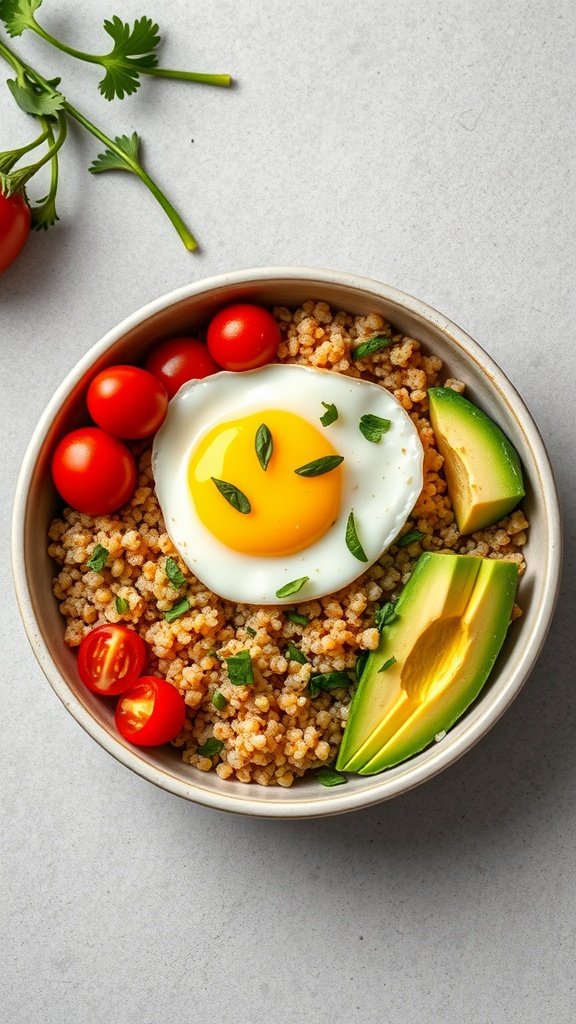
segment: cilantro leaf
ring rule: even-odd
[[[29,114],[36,116],[52,116],[64,108],[65,98],[61,93],[53,88],[40,88],[31,83],[26,79],[19,81],[9,78],[7,85],[20,109]]]
[[[114,142],[122,152],[118,154],[108,148],[95,159],[89,167],[89,171],[94,174],[110,170],[121,170],[136,173],[131,162],[139,162],[139,154],[140,138],[135,131],[130,137],[124,135],[115,138]]]
[[[0,18],[5,24],[7,32],[12,38],[21,35],[26,29],[34,27],[34,12],[42,5],[42,0],[0,0]]]
[[[99,57],[99,61],[106,70],[106,74],[99,84],[99,90],[106,99],[111,100],[117,97],[121,99],[136,92],[140,85],[139,70],[157,66],[158,60],[153,52],[160,42],[157,24],[147,17],[138,18],[132,26],[115,15],[112,19],[104,21],[104,29],[115,43],[110,53]]]

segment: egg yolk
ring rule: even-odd
[[[309,477],[298,475],[295,470],[315,460],[337,453],[325,436],[307,421],[289,411],[265,410],[219,424],[204,436],[190,458],[188,474],[189,486],[198,516],[208,530],[226,546],[240,552],[261,556],[287,555],[305,549],[326,533],[336,520],[339,511],[342,473],[340,466],[321,475]],[[250,503],[250,512],[244,513],[231,506],[215,484],[213,477],[240,490]],[[262,467],[256,449],[256,435],[261,424],[267,426],[272,439],[272,453],[265,471]]]

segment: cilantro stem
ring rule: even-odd
[[[182,71],[171,69],[166,69],[158,66],[147,68],[139,68],[139,73],[159,77],[197,82],[222,87],[229,87],[232,83],[232,78],[230,74],[220,74]]]
[[[16,193],[23,191],[27,183],[37,172],[43,166],[55,157],[67,137],[67,119],[59,112],[58,119],[59,134],[55,141],[51,131],[51,145],[41,158],[34,163],[5,175],[0,172],[0,184],[3,194],[8,198]]]

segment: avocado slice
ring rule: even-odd
[[[516,592],[518,575],[516,564],[502,560],[480,559],[480,567],[472,593],[464,612],[457,620],[437,622],[422,635],[404,664],[400,683],[410,699],[403,709],[408,712],[395,732],[373,757],[359,769],[360,774],[371,775],[397,764],[428,746],[439,732],[446,730],[455,722],[478,695],[489,675],[506,635]],[[441,633],[443,638],[438,649],[435,642]]]
[[[483,411],[451,388],[429,388],[430,420],[444,464],[446,478],[459,533],[468,534],[492,525],[513,509],[524,494],[521,464],[517,452],[500,428]]]
[[[446,646],[443,636],[445,630],[451,631],[466,609],[482,562],[478,557],[427,552],[421,555],[395,606],[397,618],[383,629],[379,646],[368,658],[351,706],[336,765],[338,770],[358,771],[372,759],[403,723],[413,709],[413,702],[401,683],[406,662],[413,664],[423,637]],[[382,672],[382,667],[392,658],[397,660]]]

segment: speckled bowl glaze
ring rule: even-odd
[[[82,727],[114,757],[149,781],[177,795],[217,809],[264,817],[320,817],[365,807],[401,794],[436,775],[466,752],[491,728],[515,698],[536,662],[552,618],[559,583],[561,555],[561,524],[553,475],[541,437],[524,403],[500,369],[472,338],[428,305],[383,283],[335,271],[291,267],[242,270],[187,285],[144,306],[106,334],[72,369],[43,413],[27,450],[17,485],[13,516],[12,556],[16,592],[25,628],[38,662],[59,698]],[[75,654],[63,642],[64,625],[51,589],[54,570],[44,542],[51,519],[61,506],[50,477],[50,457],[61,434],[85,421],[83,402],[88,380],[106,365],[140,360],[157,340],[203,325],[221,306],[238,301],[296,306],[309,299],[320,299],[354,314],[380,313],[403,333],[413,336],[444,360],[446,374],[466,381],[468,395],[499,423],[517,448],[525,470],[527,493],[524,505],[531,523],[526,554],[528,568],[521,582],[520,599],[525,614],[514,625],[489,680],[477,701],[443,739],[412,759],[375,777],[350,776],[346,785],[325,789],[311,775],[287,790],[223,781],[214,773],[204,774],[183,763],[178,752],[170,748],[141,749],[128,745],[115,731],[112,704],[90,693],[78,680]]]

